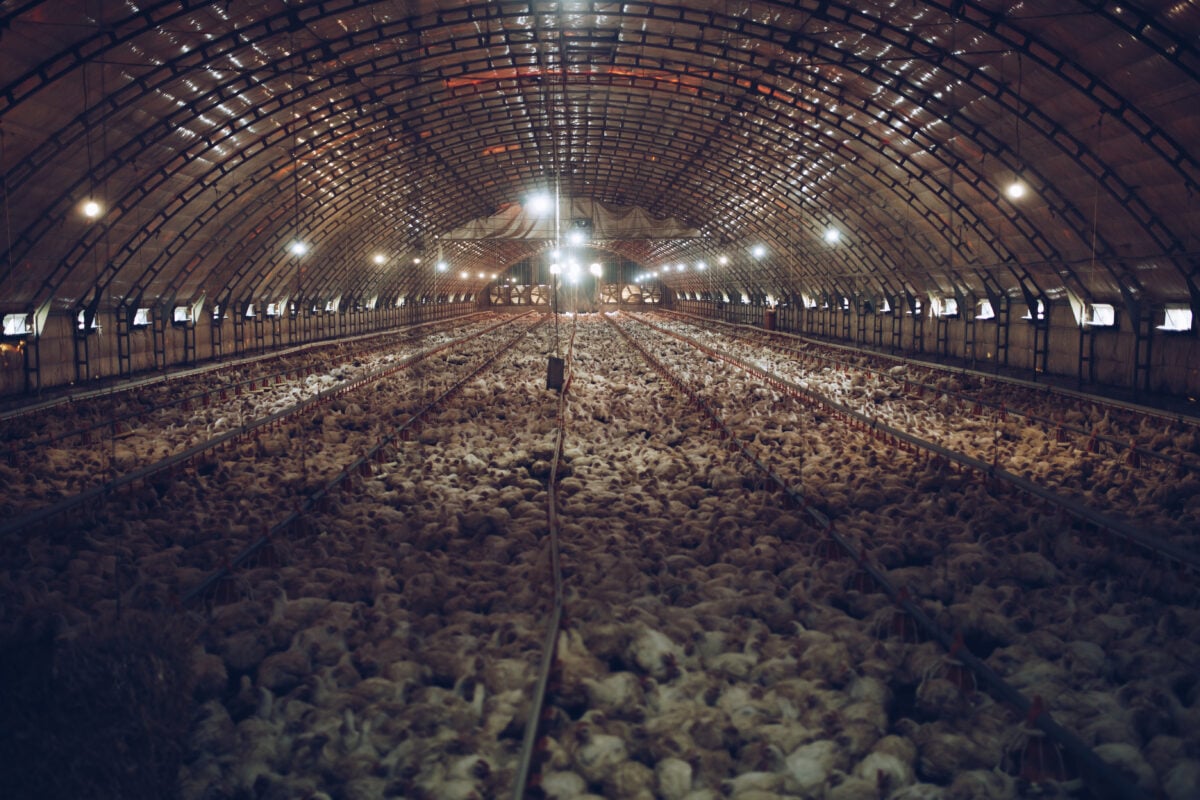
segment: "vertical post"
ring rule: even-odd
[[[959,313],[964,325],[963,352],[964,361],[972,370],[977,366],[976,343],[976,330],[975,307],[973,298],[961,297],[959,301]]]
[[[944,314],[938,314],[935,319],[936,352],[940,357],[944,358],[949,355],[948,340],[948,327],[949,321]]]
[[[123,303],[116,310],[116,333],[118,364],[118,376],[127,377],[132,374],[131,339],[131,317],[136,311]]]
[[[264,316],[265,318],[265,306],[256,309],[253,319],[253,327],[255,343],[255,349],[260,353],[265,351],[266,344]]]
[[[90,375],[89,328],[94,318],[84,309],[82,322],[80,322],[78,313],[72,316],[73,346],[75,374],[75,382],[82,382],[90,379]]]
[[[890,302],[892,319],[891,322],[891,351],[893,354],[903,350],[903,323],[905,315],[905,310],[902,296],[893,298],[894,302]]]
[[[241,303],[234,303],[233,323],[234,333],[234,354],[239,355],[245,352],[246,348],[245,331],[245,304]]]
[[[1153,307],[1146,301],[1137,304],[1136,309],[1134,360],[1132,379],[1132,387],[1135,393],[1148,392],[1150,388],[1152,347],[1155,327],[1155,317]]]
[[[23,348],[24,374],[24,388],[26,393],[40,392],[41,387],[40,374],[40,336],[35,329],[25,340]]]
[[[166,341],[166,324],[161,306],[155,306],[151,311],[151,326],[155,364],[155,370],[165,370],[167,366]]]
[[[217,310],[211,315],[210,338],[211,353],[214,359],[220,358],[224,355],[223,348],[223,320],[224,310],[218,305]]]
[[[183,361],[184,364],[193,364],[197,359],[196,329],[197,325],[196,321],[189,312],[187,317],[182,321],[183,342],[184,346]],[[164,314],[174,312],[164,309]]]
[[[1011,304],[1007,295],[1001,294],[992,300],[997,305],[994,309],[996,324],[995,339],[996,363],[998,368],[1009,364],[1009,339],[1011,320]]]
[[[1044,302],[1039,300],[1030,310],[1034,331],[1034,358],[1032,379],[1036,381],[1038,375],[1045,372],[1048,364],[1049,338],[1049,308]]]
[[[1086,316],[1080,320],[1078,327],[1079,335],[1078,339],[1077,384],[1080,389],[1087,383],[1095,382],[1095,369],[1094,365],[1095,353],[1095,330],[1086,324]]]

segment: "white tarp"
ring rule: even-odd
[[[700,235],[698,230],[689,228],[674,218],[656,217],[640,207],[607,205],[586,199],[562,200],[560,227],[563,237],[574,227],[582,227],[591,240],[696,238]],[[527,213],[520,204],[509,204],[492,216],[476,219],[441,236],[442,240],[529,239],[553,240],[555,236],[555,220],[553,212],[539,215]]]

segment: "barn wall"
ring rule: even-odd
[[[40,336],[6,337],[0,344],[0,396],[11,396],[69,386],[84,388],[106,379],[136,376],[218,360],[260,354],[300,344],[353,336],[475,312],[476,301],[328,313],[302,313],[292,318],[244,318],[240,321],[227,314],[218,320],[204,312],[190,329],[164,316],[161,322],[128,330],[128,361],[123,364],[116,312],[98,312],[92,332],[76,341],[75,313],[50,313]],[[161,331],[161,349],[156,354],[155,329]],[[190,350],[184,339],[190,337],[193,341]]]
[[[1001,326],[996,320],[975,320],[974,348],[967,346],[967,320],[960,318],[946,320],[944,342],[939,345],[937,319],[925,316],[923,340],[918,334],[916,321],[911,314],[903,315],[899,348],[893,348],[893,315],[883,313],[880,327],[876,328],[876,315],[859,309],[779,308],[774,315],[776,329],[853,345],[877,348],[910,356],[946,360],[986,372],[1001,365],[1021,378],[1036,379],[1041,373],[1059,379],[1082,381],[1083,388],[1135,389],[1135,377],[1143,390],[1187,398],[1200,397],[1200,339],[1193,333],[1154,332],[1150,342],[1148,371],[1135,376],[1137,341],[1132,324],[1123,319],[1115,329],[1081,329],[1068,303],[1052,303],[1046,308],[1044,324],[1048,344],[1045,348],[1044,368],[1035,354],[1039,327],[1015,310],[1008,326],[1007,361],[997,345],[997,333]],[[675,302],[680,311],[757,327],[765,326],[765,307],[752,304],[723,304],[710,301],[681,299]]]

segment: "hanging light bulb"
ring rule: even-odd
[[[295,240],[289,245],[289,249],[292,254],[296,256],[304,256],[308,251],[308,246],[304,241]]]
[[[1012,200],[1019,200],[1025,196],[1028,188],[1025,183],[1018,179],[1015,179],[1007,185],[1005,189],[1005,194]]]
[[[824,233],[824,240],[829,244],[836,244],[840,239],[840,232],[837,228],[829,227]]]
[[[95,199],[88,199],[83,204],[82,211],[85,216],[90,219],[96,219],[101,215],[102,211],[101,205]]]
[[[541,216],[550,212],[553,208],[554,204],[553,199],[548,193],[542,192],[527,197],[526,206],[527,210],[532,214],[536,216]]]

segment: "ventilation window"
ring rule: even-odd
[[[976,315],[976,320],[988,320],[995,319],[995,313],[992,305],[989,300],[983,300],[979,302]]]
[[[253,318],[255,315],[254,304],[250,303],[246,305],[245,318]]]
[[[325,308],[325,313],[332,313],[336,312],[337,308],[335,303],[332,299],[326,303]]]
[[[3,318],[3,336],[22,336],[31,334],[33,330],[31,320],[31,315],[23,313],[16,314],[5,314]]]
[[[957,299],[953,298],[944,298],[939,301],[934,300],[935,304],[933,308],[935,316],[940,316],[948,318],[957,318],[959,314]]]
[[[1039,299],[1036,303],[1036,320],[1041,321],[1045,319],[1045,306],[1043,301]],[[1032,321],[1035,319],[1034,315],[1031,310],[1027,310],[1025,314],[1022,317],[1023,320]]]
[[[222,319],[222,312],[221,308],[219,304],[214,304],[212,315],[213,319],[218,321]]]
[[[885,297],[884,299],[878,313],[883,314],[889,314],[893,311],[888,300]]]
[[[276,317],[280,315],[279,304],[273,302],[267,304],[266,315],[268,317]]]
[[[848,298],[843,297],[841,301],[841,308],[843,312],[848,312],[850,308],[850,302]]]
[[[76,326],[77,330],[84,330],[86,325],[86,312],[82,310],[78,312],[76,320]],[[99,331],[99,325],[96,317],[93,317],[90,328],[90,331]]]
[[[150,326],[151,322],[149,309],[145,308],[137,308],[132,321],[132,327],[137,328],[144,328]]]
[[[177,324],[186,324],[191,322],[192,320],[191,308],[187,306],[176,306],[173,310],[172,321]],[[214,312],[214,317],[216,316]]]
[[[1116,314],[1115,307],[1110,304],[1090,304],[1085,307],[1084,324],[1092,327],[1101,328],[1112,328],[1116,326]]]
[[[1163,311],[1163,323],[1157,326],[1158,330],[1169,332],[1187,332],[1192,330],[1193,322],[1193,314],[1191,308],[1185,305],[1166,305]]]

